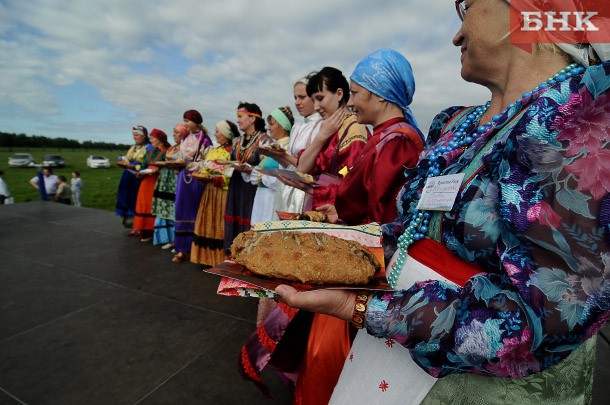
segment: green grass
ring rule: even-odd
[[[4,171],[4,179],[16,203],[39,200],[39,192],[29,184],[29,180],[36,175],[38,167],[22,168],[8,168],[8,158],[15,153],[29,153],[33,156],[36,163],[41,163],[45,154],[61,154],[64,158],[67,165],[63,168],[54,168],[53,173],[57,175],[64,175],[67,179],[67,183],[70,184],[71,172],[76,171],[80,172],[83,183],[83,187],[81,200],[84,207],[113,211],[115,206],[117,186],[123,169],[113,164],[119,155],[124,155],[128,150],[111,151],[107,150],[63,149],[54,149],[50,148],[38,149],[13,148],[1,147],[0,152],[0,170]],[[89,155],[104,155],[111,161],[111,169],[91,169],[86,166],[86,160]]]

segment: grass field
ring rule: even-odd
[[[33,156],[36,163],[41,163],[45,154],[61,154],[64,158],[67,165],[63,168],[53,168],[53,174],[66,176],[68,184],[70,184],[71,172],[76,171],[80,172],[83,183],[83,187],[81,200],[84,207],[95,208],[113,212],[116,201],[116,192],[119,180],[123,169],[113,164],[119,155],[123,155],[128,151],[124,150],[111,151],[107,150],[63,149],[54,149],[48,148],[38,149],[7,148],[3,146],[0,150],[0,170],[4,171],[4,178],[11,194],[15,199],[15,203],[39,200],[38,191],[29,184],[29,180],[36,175],[38,167],[20,168],[9,168],[8,159],[13,153],[29,153]],[[102,155],[108,157],[111,163],[111,169],[91,169],[86,166],[86,160],[89,155]]]

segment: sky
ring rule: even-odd
[[[329,65],[341,69],[347,79],[360,59],[378,48],[393,48],[404,54],[411,63],[415,75],[416,89],[411,109],[425,134],[436,113],[449,106],[482,103],[490,96],[485,88],[462,80],[460,74],[460,51],[450,43],[460,26],[453,0],[182,0],[0,0],[0,132],[128,144],[132,142],[131,127],[137,125],[160,129],[170,134],[187,109],[196,109],[202,114],[205,126],[212,131],[216,122],[223,119],[235,121],[238,102],[245,101],[259,104],[265,116],[278,106],[289,105],[297,117],[293,102],[293,83],[309,72]]]

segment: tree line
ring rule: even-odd
[[[40,148],[73,149],[96,149],[107,150],[128,149],[130,145],[101,142],[87,141],[81,142],[77,140],[62,137],[56,138],[50,138],[45,136],[35,135],[30,136],[23,134],[6,133],[0,131],[0,147],[17,148]]]

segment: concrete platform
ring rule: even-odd
[[[108,212],[44,202],[33,202],[0,207],[0,356],[0,404],[244,404],[290,404],[290,392],[271,376],[266,376],[276,400],[268,400],[252,383],[242,380],[236,369],[237,356],[242,345],[255,328],[256,300],[222,297],[215,294],[219,278],[203,273],[198,266],[190,263],[172,264],[170,253],[126,235],[118,218]]]
[[[119,220],[112,213],[45,202],[32,202],[0,207],[0,405],[31,404],[290,404],[290,392],[268,375],[264,378],[270,384],[275,400],[265,398],[254,385],[241,379],[235,366],[240,347],[255,328],[256,300],[216,296],[217,277],[201,272],[199,266],[190,263],[172,264],[170,253],[126,236]],[[600,335],[594,390],[596,404],[606,404],[610,395],[610,323]]]

